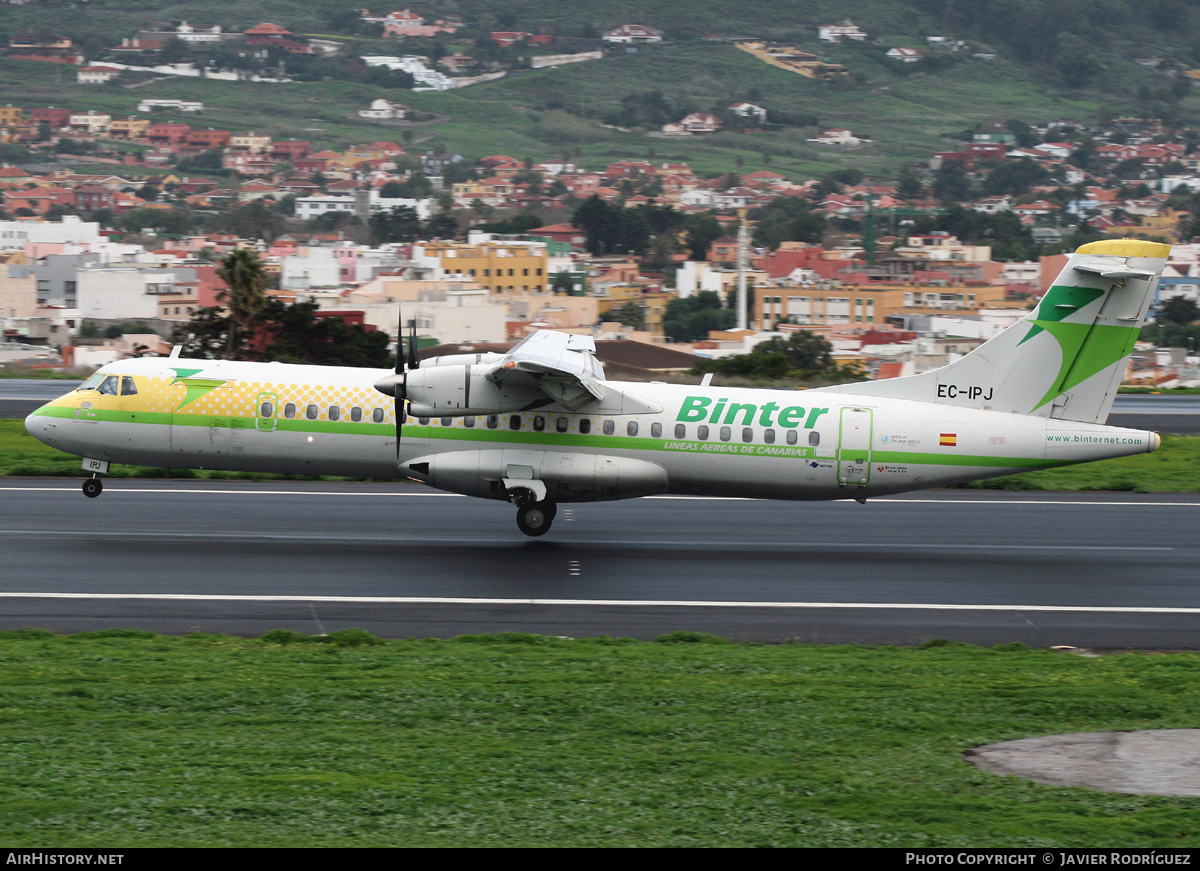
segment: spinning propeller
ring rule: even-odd
[[[394,397],[394,411],[396,430],[396,440],[397,460],[399,460],[403,424],[406,417],[407,387],[407,371],[418,369],[420,365],[417,348],[416,320],[409,321],[410,329],[407,352],[407,367],[405,357],[402,325],[398,332],[396,359],[394,374],[381,379],[375,383],[375,389],[384,394]],[[397,321],[403,325],[402,313]]]

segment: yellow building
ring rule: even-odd
[[[475,244],[437,241],[424,244],[414,249],[414,259],[421,255],[428,260],[436,259],[444,274],[461,275],[476,281],[495,293],[544,292],[548,290],[547,266],[548,254],[544,245],[519,244],[511,242],[487,242]]]
[[[113,138],[117,138],[133,140],[140,139],[145,136],[151,125],[149,120],[131,116],[126,118],[115,119],[110,123],[108,135]]]
[[[956,285],[944,287],[912,284],[847,285],[829,288],[803,287],[756,287],[756,309],[764,324],[772,324],[790,317],[797,324],[836,325],[876,325],[885,323],[887,316],[929,314],[958,315],[973,314],[984,308],[1025,307],[1023,302],[1006,300],[1004,287],[999,285]]]
[[[1179,236],[1180,223],[1186,213],[1168,207],[1156,215],[1143,217],[1140,226],[1133,231],[1137,236],[1148,237],[1158,237],[1176,242],[1182,241]],[[1128,234],[1130,228],[1122,228]]]
[[[626,285],[611,285],[605,291],[606,296],[598,298],[598,315],[623,307],[631,301],[642,307],[644,315],[642,329],[655,337],[663,337],[663,318],[668,302],[677,297],[673,294],[665,293],[659,290],[649,292],[643,285],[630,284]]]
[[[258,154],[264,154],[270,152],[272,145],[272,138],[267,135],[260,135],[252,133],[233,135],[230,140],[230,147],[235,150]]]
[[[19,107],[14,107],[10,105],[0,107],[0,125],[6,126],[20,123],[23,119],[22,114],[22,109]]]

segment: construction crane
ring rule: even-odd
[[[945,214],[946,210],[940,207],[932,209],[896,208],[875,210],[873,203],[873,196],[868,187],[867,196],[867,212],[864,218],[864,229],[863,238],[864,252],[869,266],[874,266],[876,253],[875,240],[875,214],[887,215],[893,218],[893,230],[895,226],[894,221],[895,217],[926,216]]]

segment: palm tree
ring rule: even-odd
[[[221,260],[216,270],[216,275],[227,284],[228,289],[220,292],[217,298],[228,308],[226,359],[235,359],[249,336],[253,325],[268,301],[264,291],[267,281],[264,265],[255,251],[248,249],[239,249],[232,252]]]

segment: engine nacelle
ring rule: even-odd
[[[485,377],[492,367],[491,363],[448,364],[440,363],[435,366],[423,366],[406,374],[406,391],[410,405],[408,413],[420,417],[457,416],[495,414],[519,411],[546,397],[533,384],[514,388],[496,383]]]
[[[492,450],[445,452],[417,458],[402,465],[403,472],[438,489],[476,497],[507,500],[509,488],[525,486],[524,482],[538,482],[545,487],[545,497],[558,503],[604,501],[660,494],[668,491],[667,471],[659,464],[633,458],[564,452],[517,449]],[[541,486],[529,486],[531,490],[541,491]]]

